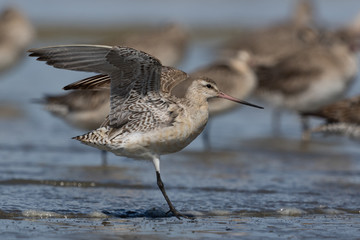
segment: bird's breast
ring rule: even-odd
[[[165,127],[156,129],[152,131],[146,133],[138,134],[137,137],[132,139],[131,143],[128,143],[132,146],[136,146],[143,149],[160,155],[163,154],[173,153],[179,151],[185,147],[189,144],[201,133],[205,126],[207,122],[208,118],[208,112],[201,109],[199,111],[191,112],[186,111],[175,119],[175,122],[170,126]]]

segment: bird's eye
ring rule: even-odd
[[[209,89],[213,88],[211,84],[207,84],[206,87]]]

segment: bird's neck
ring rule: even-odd
[[[200,94],[196,91],[195,91],[191,88],[190,87],[186,93],[185,97],[188,101],[192,108],[197,108],[208,109],[208,103],[207,99],[204,95]]]
[[[191,124],[195,135],[199,134],[203,129],[207,122],[209,115],[207,98],[203,95],[197,92],[190,88],[187,92],[186,95],[187,102],[188,108],[187,112],[189,119],[191,119],[192,124]]]

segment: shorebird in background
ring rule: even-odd
[[[247,51],[239,51],[236,56],[213,63],[198,69],[191,73],[191,76],[196,79],[196,77],[203,76],[208,77],[214,80],[219,88],[230,95],[240,99],[245,99],[250,96],[250,95],[256,86],[256,77],[251,66],[251,57]],[[233,110],[239,105],[235,103],[218,98],[209,99],[209,112],[210,116],[216,116]],[[179,97],[184,97],[186,92],[192,81],[192,77],[181,83],[176,86],[173,91],[173,94]],[[204,130],[203,137],[204,144],[206,148],[210,148],[209,127],[209,122],[206,129]]]
[[[171,89],[180,82],[188,78],[187,74],[174,68],[162,66],[160,61],[147,53],[126,47],[115,47],[95,45],[70,45],[66,46],[56,46],[30,50],[30,56],[38,57],[37,59],[58,68],[99,73],[110,77],[110,112],[104,124],[99,128],[89,133],[74,138],[88,145],[120,155],[136,159],[151,160],[155,167],[158,186],[162,193],[172,213],[177,217],[186,217],[175,209],[167,195],[160,174],[160,155],[172,153],[179,151],[185,147],[195,138],[199,135],[204,128],[208,119],[208,99],[218,97],[260,108],[255,105],[230,97],[219,90],[215,82],[209,78],[201,77],[196,78],[188,89],[184,98],[178,98],[171,94]],[[86,81],[81,81],[75,84],[79,88],[87,88],[87,83],[96,88],[98,78],[99,88],[105,87],[100,74]]]
[[[339,100],[344,96],[350,85],[356,77],[358,70],[358,66],[356,52],[357,48],[351,43],[347,42],[335,35],[330,35],[330,37],[325,36],[316,43],[311,44],[281,59],[275,64],[271,66],[258,66],[256,70],[258,81],[258,87],[254,94],[265,102],[279,109],[285,109],[298,112],[299,113],[315,111],[327,105]],[[308,128],[306,119],[303,117],[303,131]],[[274,120],[275,126],[278,125]]]
[[[255,56],[254,65],[258,64],[256,72],[258,80],[258,88],[255,94],[266,102],[276,108],[273,117],[273,129],[275,133],[279,133],[280,111],[286,109],[301,112],[313,111],[339,100],[344,96],[348,87],[355,78],[358,71],[357,59],[356,54],[360,45],[360,14],[354,20],[342,27],[334,31],[330,31],[326,29],[318,29],[309,32],[311,36],[301,44],[289,51],[284,51],[281,57],[271,61],[263,61]],[[303,131],[308,128],[307,120],[303,116]],[[272,45],[271,42],[266,42],[267,47],[276,51],[277,47]]]
[[[169,66],[175,66],[180,63],[185,55],[188,43],[189,36],[185,29],[179,24],[171,23],[159,28],[152,29],[144,31],[123,36],[118,36],[108,40],[103,41],[104,44],[109,45],[119,45],[126,46],[140,50],[148,53],[158,58],[164,65]]]
[[[274,64],[279,59],[300,48],[309,42],[313,41],[317,33],[315,29],[312,28],[314,24],[313,21],[313,7],[309,0],[301,0],[303,1],[298,1],[291,19],[285,22],[274,24],[270,26],[259,29],[245,31],[238,36],[228,42],[222,49],[221,53],[227,56],[232,56],[240,50],[245,50],[249,52],[257,62],[268,65]]]
[[[0,72],[7,70],[20,60],[29,45],[35,37],[35,32],[34,28],[28,19],[18,10],[14,8],[7,8],[1,13],[0,18]]]
[[[69,93],[60,95],[48,95],[43,98],[45,99],[38,101],[44,105],[46,110],[52,114],[64,120],[73,127],[88,131],[96,129],[104,122],[104,120],[110,111],[110,90],[86,90],[82,91],[78,90],[74,90]],[[102,166],[106,166],[107,162],[106,151],[102,151]]]
[[[311,133],[322,133],[339,134],[348,136],[356,139],[360,139],[360,96],[356,96],[348,99],[341,100],[333,104],[327,106],[317,111],[304,113],[308,116],[318,117],[325,120],[327,122],[319,126],[304,132],[303,136],[303,140],[311,140]]]

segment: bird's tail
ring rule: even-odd
[[[77,140],[85,144],[94,146],[98,148],[99,148],[102,146],[104,146],[110,142],[107,139],[107,134],[108,130],[106,127],[102,127],[90,132],[83,135],[78,136],[71,138]]]

